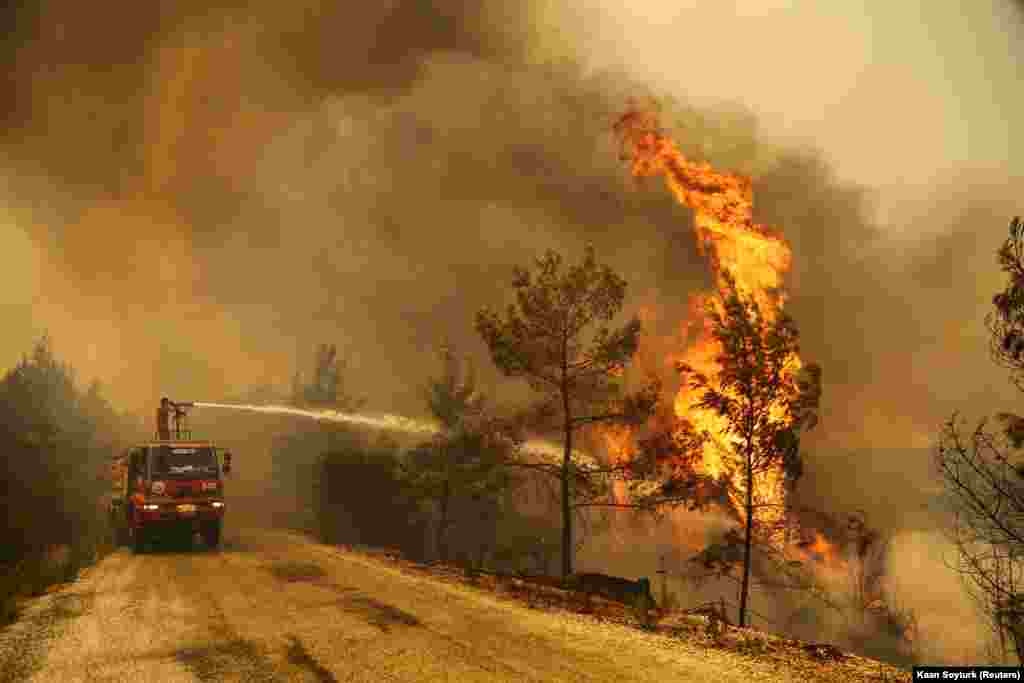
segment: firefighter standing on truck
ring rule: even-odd
[[[163,440],[171,440],[170,424],[172,412],[176,406],[167,397],[161,399],[160,406],[157,411],[156,416],[158,439]]]

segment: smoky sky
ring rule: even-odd
[[[630,97],[655,96],[665,123],[687,155],[753,176],[756,219],[782,232],[794,249],[790,309],[802,330],[804,355],[826,368],[821,441],[850,447],[922,445],[954,406],[1013,399],[1008,383],[987,358],[982,318],[999,280],[993,258],[1010,216],[1020,211],[1017,168],[991,156],[998,125],[978,125],[978,159],[960,159],[959,129],[949,128],[950,158],[926,174],[919,149],[855,121],[868,115],[858,100],[811,123],[815,93],[832,96],[843,65],[869,63],[848,33],[835,34],[836,54],[822,52],[823,71],[771,78],[755,66],[821,49],[821,32],[840,25],[796,3],[736,3],[735,12],[653,2],[628,17],[614,3],[418,2],[397,0],[354,8],[342,3],[97,3],[50,2],[28,9],[7,9],[2,154],[7,282],[2,301],[10,330],[3,351],[12,362],[42,328],[84,376],[101,378],[120,405],[139,409],[163,393],[211,401],[260,383],[284,386],[317,342],[335,342],[352,361],[348,384],[377,410],[422,412],[416,388],[431,370],[437,343],[450,338],[474,356],[488,390],[502,397],[522,396],[523,387],[498,380],[471,325],[475,309],[505,303],[512,270],[553,247],[572,259],[588,243],[630,282],[628,309],[643,309],[648,326],[644,363],[674,381],[669,362],[690,295],[711,282],[692,237],[692,214],[675,203],[656,178],[634,184],[619,158],[609,128]],[[949,73],[974,43],[941,42],[942,60],[892,66],[919,70],[924,91],[957,94],[931,70],[940,61]],[[850,15],[882,55],[904,16]],[[725,39],[734,32],[759,40],[768,29],[787,44],[760,60]],[[788,111],[811,132],[799,140],[781,132],[776,122]],[[906,138],[904,102],[885,106]],[[892,190],[901,170],[918,192],[904,196]],[[964,104],[963,112],[989,116],[996,108]],[[678,21],[680,60],[668,53]],[[992,62],[986,74],[1002,74],[1007,65]],[[877,187],[866,160],[877,160]]]
[[[940,424],[955,408],[981,413],[1011,408],[1019,398],[987,355],[983,319],[1001,282],[994,258],[1011,216],[1023,213],[1019,137],[1010,134],[1020,97],[1020,3],[889,3],[828,4],[778,0],[718,2],[416,2],[85,3],[57,0],[1,9],[0,140],[0,354],[12,365],[44,329],[83,379],[99,378],[118,408],[150,412],[158,396],[214,401],[266,383],[284,388],[318,342],[336,342],[349,360],[348,387],[376,410],[423,414],[417,388],[436,367],[434,349],[447,338],[474,357],[486,389],[500,400],[522,399],[525,388],[497,377],[471,324],[478,307],[506,303],[512,271],[552,248],[574,260],[588,243],[629,282],[627,312],[642,311],[648,330],[640,362],[672,382],[671,362],[690,297],[712,281],[693,240],[691,212],[675,203],[658,179],[630,181],[609,128],[630,97],[654,97],[685,155],[752,176],[756,219],[781,232],[794,248],[788,308],[801,329],[803,357],[824,366],[822,420],[808,452],[807,501],[862,508],[892,526],[931,495],[927,485],[911,496],[907,488],[927,475],[928,447]]]

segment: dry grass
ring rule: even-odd
[[[644,613],[627,606],[595,596],[587,597],[561,588],[560,580],[553,577],[517,577],[470,570],[449,565],[425,565],[404,560],[396,551],[372,551],[342,546],[342,550],[387,564],[405,573],[451,583],[485,592],[499,599],[512,601],[534,609],[571,613],[591,620],[595,625],[603,623],[628,625],[651,635],[663,636],[669,640],[716,650],[767,664],[809,683],[841,680],[850,682],[911,681],[911,673],[888,664],[842,651],[830,644],[794,640],[749,628],[740,628],[685,610],[651,609]]]

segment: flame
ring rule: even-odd
[[[657,116],[649,111],[632,108],[615,123],[614,130],[623,146],[623,160],[630,160],[633,177],[661,176],[677,201],[693,210],[695,231],[701,256],[706,256],[719,291],[726,285],[725,274],[732,276],[741,295],[753,299],[768,322],[777,319],[785,304],[784,279],[792,263],[792,251],[780,235],[753,220],[753,194],[750,180],[737,174],[718,172],[706,163],[695,163],[685,157],[674,142],[659,129]],[[735,452],[736,444],[728,429],[726,420],[714,412],[696,406],[702,396],[684,385],[675,398],[673,407],[677,419],[684,419],[712,437],[704,448],[698,467],[703,473],[716,478],[731,476],[733,504],[740,512],[745,502],[745,483],[743,472],[728,472],[727,464]],[[690,344],[678,358],[713,380],[717,375],[719,346],[712,336],[711,323],[706,313],[708,304],[721,310],[722,302],[717,294],[703,294],[691,297],[689,319],[683,326]],[[770,526],[778,526],[784,519],[785,490],[783,473],[780,468],[755,476],[753,496],[756,506],[769,503],[773,506],[755,508],[755,521]],[[620,457],[629,457],[621,434],[609,432],[604,435],[610,452]],[[801,359],[793,357],[787,371],[795,374],[802,366]],[[772,410],[772,418],[782,421],[787,418],[781,405]]]
[[[836,552],[835,546],[828,541],[820,532],[815,532],[815,537],[814,541],[809,547],[810,552],[826,561],[830,559],[834,559]]]
[[[813,566],[819,574],[836,578],[844,577],[849,569],[847,563],[843,557],[841,549],[837,544],[829,540],[820,531],[813,531],[813,540],[804,542],[799,544],[798,551],[803,560]]]
[[[629,461],[635,453],[635,448],[632,431],[628,426],[618,425],[608,425],[601,431],[601,435],[616,464]],[[616,503],[623,504],[628,501],[628,494],[625,482],[617,479],[613,484],[613,498]]]

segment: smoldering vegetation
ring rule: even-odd
[[[443,336],[476,357],[481,383],[499,404],[518,405],[527,394],[521,385],[502,382],[471,328],[473,310],[503,301],[510,271],[549,247],[574,255],[586,242],[630,282],[628,310],[643,310],[648,335],[638,364],[661,375],[671,397],[677,380],[671,368],[689,295],[710,283],[691,233],[692,216],[655,184],[626,182],[608,127],[630,96],[649,94],[652,86],[626,71],[592,70],[574,55],[577,37],[566,22],[551,25],[539,2],[384,2],[357,8],[319,2],[222,4],[82,3],[56,0],[40,8],[5,6],[1,59],[12,67],[0,86],[4,122],[0,162],[5,218],[28,243],[11,242],[12,303],[0,351],[15,360],[43,326],[53,332],[61,353],[84,377],[103,379],[105,396],[147,430],[155,398],[288,401],[294,369],[309,367],[308,350],[325,339],[344,348],[350,392],[375,410],[425,414],[417,389],[433,366],[433,350]],[[794,252],[789,309],[800,323],[804,355],[825,367],[823,426],[806,444],[806,473],[798,493],[801,502],[841,518],[863,507],[870,523],[895,537],[886,572],[911,603],[932,611],[932,657],[962,658],[960,644],[945,646],[943,625],[965,623],[963,605],[940,566],[921,562],[944,551],[917,513],[932,494],[927,445],[939,421],[961,403],[984,413],[1013,394],[985,357],[978,305],[997,289],[991,253],[1008,215],[1019,212],[1020,177],[991,169],[935,171],[933,199],[905,214],[905,242],[888,240],[887,227],[872,219],[873,191],[841,180],[826,152],[782,144],[763,134],[758,116],[740,106],[697,105],[682,96],[662,99],[665,120],[689,155],[754,177],[756,218],[784,233]],[[196,428],[242,453],[232,485],[232,523],[315,529],[330,541],[395,545],[424,558],[436,556],[436,509],[420,503],[398,475],[403,457],[416,446],[283,418],[199,413]],[[665,569],[682,575],[690,550],[721,539],[728,527],[704,516],[676,513],[679,523],[597,515],[584,526],[583,567],[634,577]],[[540,571],[557,568],[557,531],[549,491],[534,489],[475,531],[452,526],[451,556],[498,557],[505,539],[518,538],[507,562]],[[754,606],[777,624],[804,608],[806,634],[845,628],[833,609],[786,598],[780,606]],[[694,589],[670,576],[681,601],[699,602],[731,589],[727,583]],[[881,149],[879,164],[904,168],[900,150]],[[711,75],[714,57],[678,67]],[[452,511],[453,519],[475,518],[477,500]],[[941,584],[945,604],[930,600]]]

